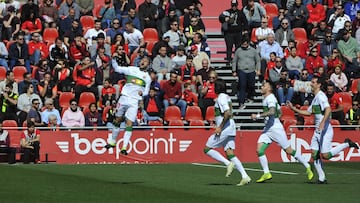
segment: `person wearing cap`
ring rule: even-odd
[[[249,28],[248,21],[243,11],[238,9],[238,1],[236,0],[231,0],[231,8],[224,11],[220,14],[219,19],[219,20],[222,25],[222,31],[224,35],[224,38],[226,46],[226,56],[225,60],[226,60],[230,63],[232,60],[232,51],[233,47],[237,48],[240,46],[241,42],[242,36],[247,33]]]
[[[90,28],[85,34],[84,37],[87,41],[87,46],[89,47],[94,43],[92,42],[97,40],[96,39],[101,32],[104,36],[104,38],[106,37],[106,33],[101,29],[101,22],[100,20],[96,20],[95,23],[94,28]]]
[[[244,38],[241,43],[241,47],[237,49],[235,53],[234,58],[232,65],[232,72],[234,77],[238,77],[239,84],[238,89],[237,95],[240,107],[240,109],[245,109],[245,102],[246,98],[252,101],[255,94],[255,76],[260,74],[260,70],[261,66],[260,59],[258,52],[254,48],[249,45],[249,38]]]
[[[209,61],[210,61],[210,59],[208,55],[203,51],[199,51],[199,49],[196,45],[192,45],[189,52],[192,57],[193,57],[193,61],[196,71],[200,70],[202,67],[202,61],[205,59]]]
[[[95,56],[98,49],[98,48],[103,47],[104,47],[105,51],[105,54],[109,56],[111,55],[111,46],[107,43],[105,43],[105,34],[101,32],[97,35],[96,40],[97,41],[93,41],[92,45],[89,48],[89,50],[91,58],[93,58]]]
[[[71,63],[76,65],[75,66],[81,63],[81,60],[86,56],[90,56],[90,54],[87,50],[86,44],[83,41],[82,43],[81,37],[83,36],[79,35],[76,35],[78,36],[75,36],[74,40],[71,44],[69,50],[69,54],[70,60],[73,62]]]
[[[46,109],[41,112],[41,118],[42,122],[46,124],[47,126],[49,123],[49,119],[50,115],[55,115],[57,125],[61,125],[61,117],[59,111],[55,108],[54,104],[54,100],[51,98],[47,98],[46,100],[45,98],[45,103]]]
[[[167,50],[166,46],[161,46],[157,55],[154,59],[153,62],[152,67],[158,74],[157,73],[158,79],[159,81],[164,79],[167,78],[168,80],[170,71],[172,70],[174,65],[170,57],[167,56]]]
[[[210,59],[211,55],[210,48],[208,45],[205,41],[204,37],[201,33],[197,32],[194,35],[192,42],[190,45],[191,48],[192,45],[196,45],[199,49],[199,51],[204,52],[209,56]]]
[[[186,44],[186,38],[183,32],[178,29],[179,28],[179,24],[178,21],[174,21],[170,23],[171,28],[165,33],[164,33],[163,37],[167,37],[168,36],[170,37],[169,46],[176,51],[178,47],[182,44]]]

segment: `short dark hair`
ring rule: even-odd
[[[70,106],[72,102],[74,102],[78,103],[77,99],[73,98],[69,101]]]
[[[222,93],[226,93],[226,84],[225,80],[221,79],[222,78],[217,78],[215,82],[215,93],[218,94]]]
[[[27,126],[28,128],[33,127],[35,127],[35,123],[33,121],[29,120],[27,122]]]

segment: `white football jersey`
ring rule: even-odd
[[[325,93],[321,91],[319,91],[315,96],[311,104],[308,108],[307,111],[314,114],[315,116],[315,125],[318,126],[319,126],[320,123],[324,116],[324,114],[325,108],[330,107],[328,100],[328,99]]]

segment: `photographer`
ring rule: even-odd
[[[0,120],[17,120],[17,114],[16,116],[17,108],[17,103],[18,95],[12,91],[13,89],[13,83],[7,83],[5,87],[4,92],[2,92],[0,97],[1,105],[1,109]]]
[[[40,132],[39,130],[35,130],[35,123],[31,121],[27,121],[27,127],[28,129],[24,131],[23,132],[21,136],[20,145],[24,152],[23,159],[24,164],[29,164],[30,160],[30,156],[33,156],[35,165],[36,164],[40,164],[41,162],[39,158],[40,142]]]

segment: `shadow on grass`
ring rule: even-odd
[[[138,181],[136,182],[134,181],[135,182],[131,182],[117,181],[107,181],[111,184],[115,184],[128,185],[139,184],[143,184],[146,182],[142,182]]]

